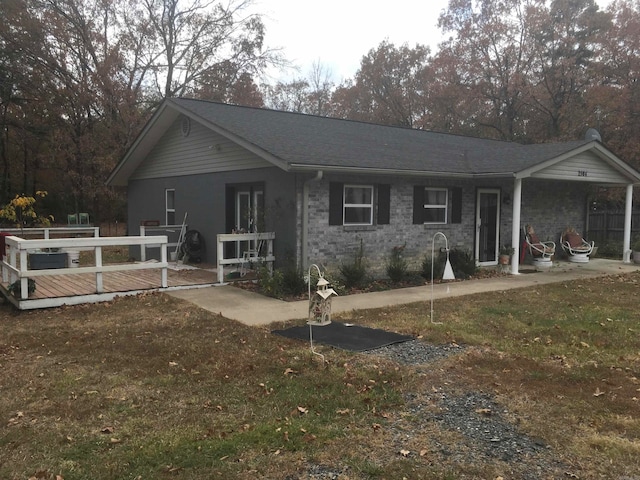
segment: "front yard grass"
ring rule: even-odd
[[[460,435],[434,422],[418,423],[407,407],[408,395],[436,391],[448,395],[476,390],[493,396],[522,433],[542,440],[556,469],[538,478],[633,478],[640,470],[640,346],[639,273],[441,300],[434,303],[441,325],[429,324],[427,302],[384,309],[351,312],[336,319],[414,335],[427,344],[459,344],[461,353],[419,366],[404,365],[376,355],[358,354],[317,346],[329,361],[326,368],[310,353],[308,344],[270,335],[270,328],[248,327],[160,293],[120,299],[110,303],[18,313],[5,304],[0,310],[0,479],[40,478],[95,479],[324,478],[322,472],[339,472],[342,479],[443,478],[523,478],[522,466],[477,453],[472,462],[450,453],[459,449]]]

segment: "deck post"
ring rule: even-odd
[[[96,271],[96,293],[103,293],[104,289],[103,284],[103,275],[102,271]],[[103,265],[102,254],[102,246],[95,246],[95,259],[96,267],[100,269]]]
[[[28,277],[21,275],[20,281],[21,287],[21,299],[28,299]],[[25,273],[28,269],[28,259],[26,250],[20,250],[20,271]]]
[[[15,248],[10,247],[10,265],[15,268],[17,268],[17,252]],[[17,274],[13,271],[11,271],[10,276],[10,283],[16,282],[17,278]]]
[[[168,283],[167,274],[167,242],[161,244],[161,261],[165,266],[161,270],[161,284],[163,288],[167,288]]]
[[[217,246],[217,279],[219,284],[222,284],[224,281],[224,266],[221,262],[222,259],[224,259],[224,243],[218,235]]]
[[[267,258],[268,258],[272,257],[273,253],[273,239],[269,238],[267,242]],[[273,262],[267,262],[270,275],[273,275]]]
[[[140,245],[140,258],[141,262],[145,262],[146,260],[146,244],[142,244],[144,245]],[[144,225],[140,225],[140,236],[145,238],[146,234],[146,230]]]

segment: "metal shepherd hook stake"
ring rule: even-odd
[[[447,238],[445,234],[441,232],[436,232],[433,237],[432,242],[431,269],[431,302],[430,319],[431,323],[438,324],[442,324],[442,322],[434,322],[433,304],[434,296],[434,275],[435,253],[435,241],[437,236],[440,235],[445,239],[446,262],[444,270],[442,280],[454,280],[455,276],[452,269],[449,258],[449,251],[448,242]]]

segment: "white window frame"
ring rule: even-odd
[[[431,191],[444,192],[445,194],[445,204],[430,204],[424,203],[423,207],[425,211],[444,210],[444,221],[440,222],[433,222],[425,221],[424,224],[432,224],[434,225],[447,224],[448,214],[449,193],[447,188],[443,188],[425,187],[425,195],[424,193],[425,202],[428,197],[427,192]]]
[[[374,195],[375,193],[373,185],[345,184],[343,188],[343,225],[347,226],[362,225],[373,225],[374,211]],[[347,203],[346,199],[347,188],[369,189],[371,194],[370,197],[370,203],[362,204]],[[347,208],[369,208],[369,222],[347,222]]]
[[[176,219],[175,214],[176,216],[175,205],[175,189],[165,189],[165,224],[170,225],[175,224]],[[171,192],[173,199],[173,205],[171,209],[169,206],[169,196]],[[169,223],[169,215],[173,213],[174,223]]]

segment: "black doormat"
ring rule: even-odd
[[[393,344],[412,340],[414,337],[407,335],[403,335],[388,331],[361,326],[337,322],[333,322],[325,326],[312,326],[313,341],[319,343],[346,350],[360,352],[374,349]],[[289,338],[310,341],[310,336],[309,325],[297,326],[282,330],[272,330],[273,334],[280,335]]]

